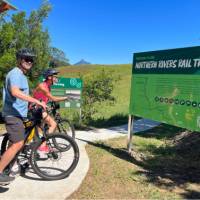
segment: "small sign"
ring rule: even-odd
[[[62,107],[71,108],[80,108],[81,106],[81,100],[82,86],[83,84],[81,79],[77,78],[67,78],[59,77],[58,80],[58,82],[54,84],[51,88],[51,91],[52,95],[57,96],[65,96],[69,97],[69,100],[63,101],[65,102],[60,102],[60,106]]]
[[[53,96],[59,96],[63,97],[65,96],[69,97],[69,100],[63,101],[59,103],[61,108],[81,108],[81,97],[83,84],[82,79],[78,78],[68,78],[58,77],[58,82],[51,86],[51,92]],[[39,78],[40,82],[41,82],[45,80],[43,77],[41,77]]]

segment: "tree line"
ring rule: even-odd
[[[50,46],[50,36],[47,29],[43,28],[43,22],[48,16],[52,8],[50,3],[46,0],[44,0],[38,10],[33,10],[28,17],[26,11],[19,12],[10,16],[6,13],[0,14],[0,88],[2,88],[5,77],[8,71],[16,65],[16,59],[15,55],[18,50],[25,47],[33,49],[33,50],[37,56],[33,67],[29,75],[30,85],[33,86],[36,79],[44,69],[50,66],[55,67],[62,65],[69,65],[69,61],[66,57],[63,51],[55,47]]]
[[[37,56],[33,67],[28,75],[29,77],[29,84],[32,89],[37,81],[41,73],[45,68],[52,67],[56,67],[60,66],[69,65],[69,61],[66,57],[63,51],[55,47],[50,46],[50,36],[47,29],[44,28],[43,25],[44,20],[47,19],[52,8],[48,0],[43,0],[42,4],[38,10],[33,10],[28,17],[25,11],[16,13],[11,16],[5,13],[0,13],[0,91],[0,103],[1,105],[2,94],[2,90],[6,74],[16,65],[16,52],[20,49],[25,47],[33,49],[33,50]],[[96,103],[105,102],[103,101],[113,102],[116,100],[112,95],[113,86],[115,82],[113,76],[109,73],[107,73],[103,70],[100,74],[88,77],[84,79],[83,97],[82,101],[83,113],[82,119],[87,125],[92,119],[92,117],[97,111],[95,107]]]

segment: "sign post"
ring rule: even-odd
[[[131,140],[132,142],[133,129],[133,125],[134,117],[131,115],[129,115],[128,128],[128,136],[127,145],[128,153],[130,153],[131,155],[132,149],[132,144]]]
[[[200,131],[200,45],[195,47],[192,47],[175,49],[156,51],[137,53],[134,54],[133,65],[132,70],[131,91],[129,111],[129,114],[161,122],[195,131]],[[129,115],[129,127],[131,127],[133,122],[131,117]],[[130,142],[131,136],[128,134],[128,145]]]

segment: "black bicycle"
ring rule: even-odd
[[[4,172],[9,175],[14,164],[17,163],[20,168],[21,174],[25,173],[27,169],[31,166],[33,170],[37,175],[46,180],[57,180],[62,179],[70,175],[70,174],[76,167],[78,163],[79,159],[79,149],[77,144],[74,139],[67,135],[62,133],[62,134],[58,133],[52,134],[47,134],[45,129],[41,126],[42,122],[42,109],[36,108],[32,110],[32,117],[24,121],[24,125],[26,130],[26,136],[24,144],[22,148],[11,162],[6,168]],[[1,146],[1,156],[9,146],[8,134],[4,134],[4,137]],[[49,150],[42,155],[41,156],[40,149],[41,145],[45,143],[47,144]]]
[[[51,114],[55,120],[57,124],[57,128],[58,132],[63,133],[64,133],[75,139],[75,129],[73,125],[69,120],[65,118],[65,119],[62,118],[59,112],[60,107],[59,103],[57,103],[52,101],[51,100],[48,104],[50,108],[49,110],[49,114]]]

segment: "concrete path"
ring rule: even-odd
[[[22,177],[18,176],[14,182],[7,186],[1,187],[0,185],[0,199],[5,200],[64,200],[69,196],[75,191],[76,191],[84,179],[88,171],[89,167],[89,159],[85,149],[85,145],[90,141],[105,140],[117,137],[125,136],[127,133],[127,125],[111,128],[107,129],[99,129],[88,131],[76,131],[76,140],[78,144],[80,152],[80,159],[78,164],[76,168],[69,177],[62,180],[56,181],[42,181],[39,177],[35,177],[31,171],[27,173],[27,178]],[[134,132],[142,131],[147,130],[159,124],[159,123],[150,120],[142,119],[134,122]]]

